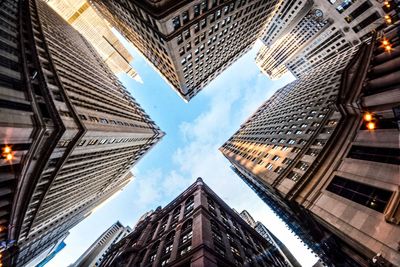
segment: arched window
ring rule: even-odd
[[[175,231],[170,232],[166,237],[166,240],[164,240],[168,243],[169,242],[173,242],[175,234]]]
[[[154,243],[151,248],[148,259],[148,262],[152,263],[153,262],[156,260],[157,252],[158,248],[160,244],[160,241],[158,241]]]
[[[190,215],[194,208],[194,197],[192,196],[190,197],[186,200],[185,205],[184,216],[186,217]]]
[[[139,265],[141,264],[139,263],[142,263],[144,259],[146,252],[146,250],[142,250],[144,251],[141,251],[137,260],[136,264]]]
[[[168,255],[172,252],[174,239],[175,235],[175,231],[173,231],[167,235],[165,241],[165,245],[163,253],[163,255]]]
[[[171,220],[178,220],[179,218],[181,207],[182,206],[179,206],[174,210],[173,215],[173,219]]]
[[[158,234],[159,236],[163,234],[166,228],[168,222],[169,216],[167,216],[169,215],[165,216],[161,222],[161,223]]]
[[[189,219],[185,221],[182,226],[182,230],[180,231],[184,232],[190,229],[192,229],[192,223],[193,223],[192,219]]]

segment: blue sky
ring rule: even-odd
[[[91,214],[88,218],[72,229],[66,241],[67,246],[46,266],[55,267],[67,266],[75,261],[97,238],[101,233],[118,220],[125,225],[133,226],[142,214],[160,205],[165,206],[200,176],[229,205],[239,211],[248,210],[256,220],[263,222],[276,236],[282,240],[303,266],[311,266],[317,260],[258,197],[238,176],[231,171],[229,162],[222,156],[218,149],[260,105],[278,89],[294,79],[291,75],[273,82],[261,74],[253,59],[260,46],[259,43],[212,82],[187,104],[181,99],[134,48],[125,42],[126,45],[135,57],[132,64],[139,73],[145,83],[141,84],[124,76],[119,77],[140,104],[166,135],[133,169],[135,178],[125,189]]]

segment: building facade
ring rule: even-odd
[[[103,233],[78,259],[75,263],[70,266],[73,267],[93,267],[100,266],[103,260],[105,255],[109,252],[112,246],[118,242],[133,230],[128,226],[123,226],[120,222],[116,222]]]
[[[26,267],[40,267],[44,266],[60,252],[66,245],[65,240],[68,237],[69,233],[68,231],[63,237],[59,239],[54,241],[54,243],[47,248],[34,258],[28,262],[25,266]]]
[[[301,265],[287,248],[276,236],[272,234],[264,224],[258,221],[256,222],[249,212],[247,210],[243,210],[240,214],[241,217],[263,237],[268,241],[273,244],[275,249],[285,258],[285,266],[292,267],[301,267]]]
[[[142,220],[130,234],[118,243],[110,253],[106,255],[106,259],[101,266],[189,266],[195,267],[236,266],[286,266],[284,259],[274,248],[270,243],[261,236],[250,226],[206,185],[199,177],[196,182],[164,208],[159,207],[149,216]]]
[[[2,155],[0,160],[1,224],[1,238],[4,260],[19,250],[17,266],[22,266],[65,235],[68,230],[90,214],[94,208],[124,187],[132,178],[130,168],[164,135],[121,84],[89,43],[43,1],[19,1],[7,0],[0,3],[1,32],[0,45],[1,57],[0,74],[0,135]],[[10,267],[16,262],[4,264]]]
[[[256,224],[256,222],[249,212],[247,210],[243,210],[240,214],[241,218],[252,227],[254,228]]]
[[[235,170],[277,213],[326,262],[334,266],[367,266],[380,262],[378,266],[395,266],[400,262],[399,241],[400,232],[399,223],[399,142],[398,138],[399,104],[399,26],[394,24],[373,37],[370,44],[362,44],[356,54],[349,49],[313,69],[294,82],[276,92],[272,98],[265,102],[248,121],[243,124],[238,132],[222,146],[221,151],[233,165]]]
[[[254,0],[250,1],[238,0],[220,1],[214,0],[176,1],[172,0],[152,1],[99,0],[93,2],[98,11],[136,47],[184,100],[188,101],[210,82],[229,66],[250,49],[262,31],[275,8],[277,0]]]
[[[382,1],[369,0],[357,1],[317,1],[309,0],[305,1],[289,0],[282,2],[268,26],[262,39],[265,45],[260,50],[256,58],[256,63],[265,75],[272,79],[277,79],[289,71],[297,78],[318,64],[351,47],[357,45],[371,36],[371,31],[375,29],[382,29],[386,24],[385,16],[396,16],[396,10],[391,11],[388,15],[384,10],[386,6]]]
[[[51,7],[62,17],[90,42],[111,70],[116,74],[124,73],[139,82],[143,82],[140,77],[130,64],[133,59],[133,57],[111,30],[111,25],[97,14],[87,1],[83,0],[47,0],[48,5]]]

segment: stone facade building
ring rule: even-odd
[[[129,226],[125,227],[120,222],[116,222],[103,233],[101,235],[78,259],[74,264],[70,265],[70,267],[96,267],[100,265],[103,261],[105,256],[110,250],[112,246],[118,242],[132,231],[132,230]]]
[[[244,180],[286,221],[325,262],[334,266],[366,266],[380,262],[381,266],[395,266],[400,262],[399,239],[400,234],[399,163],[399,113],[400,97],[398,88],[400,84],[399,61],[399,24],[397,23],[374,35],[370,44],[362,44],[356,54],[347,50],[313,69],[291,84],[277,91],[241,128],[221,149],[239,175]]]
[[[5,267],[16,263],[6,262],[19,249],[17,265],[22,266],[65,235],[68,230],[89,215],[94,208],[125,186],[133,178],[130,169],[163,135],[161,131],[122,85],[89,43],[43,1],[26,1],[6,0],[0,2],[0,113],[0,147],[2,154],[0,160],[0,240],[6,249],[3,255]]]
[[[255,0],[251,1],[241,0],[218,1],[214,0],[178,1],[170,0],[156,1],[96,0],[92,2],[97,10],[137,48],[185,101],[189,101],[194,96],[211,81],[250,49],[263,30],[268,20],[275,10],[278,0]]]
[[[142,82],[140,77],[130,64],[133,59],[133,57],[118,39],[116,35],[111,30],[111,25],[98,14],[90,5],[86,0],[46,0],[47,4],[52,8],[71,25],[82,34],[85,39],[90,42],[111,70],[116,74],[126,73],[131,78],[136,80]]]
[[[356,1],[343,0],[339,1],[288,0],[282,2],[268,25],[262,40],[265,45],[260,50],[256,58],[256,63],[265,75],[272,79],[278,79],[289,70],[297,78],[315,66],[341,52],[357,45],[371,36],[371,30],[380,29],[386,25],[384,5],[381,1],[370,0]],[[397,11],[393,10],[389,13],[394,17]]]
[[[271,267],[278,266],[287,266],[284,257],[266,240],[249,225],[205,184],[199,177],[197,181],[164,208],[159,207],[154,212],[139,223],[130,235],[119,242],[107,256],[101,266],[178,266],[183,267],[190,266],[194,267],[241,266],[267,266]]]

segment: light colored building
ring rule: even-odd
[[[282,255],[285,260],[285,261],[284,265],[288,267],[302,267],[296,259],[282,242],[275,236],[271,233],[265,225],[258,221],[256,222],[249,212],[247,210],[243,210],[240,214],[240,215],[244,221],[245,221],[252,227],[265,239],[272,244],[273,244],[276,251]]]
[[[293,230],[310,236],[318,246],[318,254],[327,264],[347,264],[351,266],[367,266],[377,257],[387,265],[400,263],[399,240],[400,233],[399,192],[399,130],[398,126],[400,97],[398,88],[400,84],[399,61],[399,25],[395,24],[372,38],[371,44],[362,44],[359,51],[354,55],[352,49],[348,49],[306,73],[294,82],[280,89],[245,122],[237,133],[222,146],[221,151],[233,165],[236,171],[278,214]]]
[[[44,2],[39,0],[21,1],[7,0],[0,3],[0,21],[5,21],[0,26],[3,35],[0,39],[0,52],[2,63],[0,67],[0,147],[2,154],[0,161],[0,200],[2,204],[0,208],[0,240],[7,249],[3,256],[5,266],[14,266],[5,262],[10,258],[17,259],[16,266],[22,266],[41,253],[65,235],[68,230],[88,216],[94,208],[119,191],[133,178],[130,168],[165,135],[155,124],[118,80],[94,49],[83,37]],[[18,248],[18,257],[8,257],[15,253]]]
[[[382,8],[384,4],[379,1],[372,0],[354,1],[343,0],[335,1],[317,1],[309,0],[305,1],[293,0],[288,0],[282,2],[276,13],[268,25],[264,35],[262,39],[265,45],[260,50],[256,58],[256,63],[265,75],[272,79],[278,79],[289,70],[297,78],[308,71],[313,67],[341,52],[354,46],[371,36],[371,30],[380,29],[386,25],[384,16],[386,15]],[[392,11],[392,16],[396,11]]]
[[[118,39],[111,30],[112,26],[98,14],[90,5],[86,0],[46,0],[47,3],[61,16],[71,25],[77,30],[90,42],[112,71],[116,74],[124,73],[139,82],[143,82],[140,77],[130,64],[133,60],[133,56],[129,52]]]
[[[23,267],[43,267],[60,252],[66,245],[64,241],[68,237],[69,233],[68,231],[64,236],[57,240],[55,240],[53,244],[43,251],[28,263]]]
[[[111,250],[113,245],[114,245],[131,232],[133,230],[129,226],[125,227],[119,222],[117,222],[111,226],[82,254],[74,264],[70,265],[72,267],[95,267],[100,266],[103,260],[105,255]]]
[[[185,2],[168,0],[154,2],[149,0],[141,1],[112,0],[100,1],[94,0],[93,4],[101,14],[139,50],[184,100],[188,101],[210,82],[251,48],[254,43],[261,33],[274,10],[278,0],[258,0],[250,1],[238,0],[234,1],[198,0]]]
[[[256,224],[256,222],[249,212],[247,210],[243,210],[239,215],[241,216],[243,220],[247,222],[248,224],[254,228]]]

